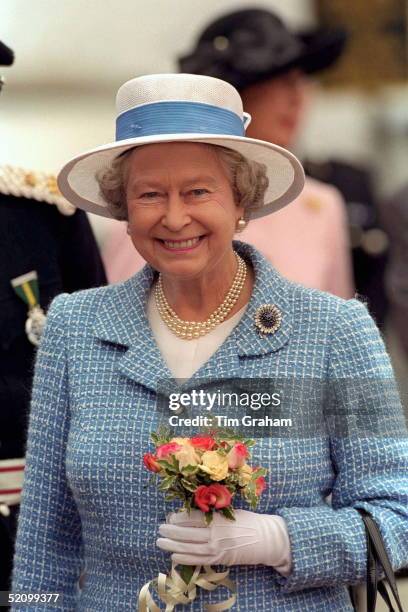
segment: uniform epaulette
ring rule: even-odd
[[[75,206],[63,197],[58,187],[55,175],[39,172],[27,171],[21,168],[7,165],[0,167],[0,194],[10,195],[25,198],[56,205],[59,211],[65,215],[72,215],[76,210]]]

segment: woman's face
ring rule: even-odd
[[[216,268],[224,257],[229,258],[232,253],[232,240],[238,218],[243,214],[243,208],[237,206],[234,200],[228,170],[220,160],[214,146],[197,143],[159,143],[136,148],[129,156],[125,169],[125,190],[127,198],[129,233],[136,249],[148,263],[164,274],[180,278],[195,278]]]
[[[264,140],[286,147],[290,147],[296,139],[303,116],[310,87],[310,80],[300,69],[293,69],[287,73],[248,87],[241,93],[245,110],[251,114],[252,120],[246,132],[247,136]]]

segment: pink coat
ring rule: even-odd
[[[236,237],[241,240],[252,244],[266,255],[276,269],[290,280],[346,298],[354,297],[354,289],[345,205],[338,191],[333,187],[313,179],[307,178],[305,187],[301,195],[292,203],[276,213],[250,221],[247,228]],[[120,282],[128,278],[138,271],[145,263],[134,247],[126,232],[126,225],[118,222],[107,239],[102,252],[109,281],[113,283]]]

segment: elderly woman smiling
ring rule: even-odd
[[[407,438],[398,398],[383,391],[394,378],[381,338],[364,305],[298,286],[282,278],[255,248],[232,238],[251,219],[272,213],[296,198],[304,182],[301,166],[291,153],[273,144],[245,137],[248,120],[236,89],[219,79],[183,74],[140,77],[127,82],[118,92],[117,140],[74,158],[62,170],[58,183],[64,195],[84,210],[126,221],[133,245],[149,264],[126,283],[57,297],[51,306],[36,365],[28,440],[25,479],[14,563],[13,592],[61,593],[58,610],[134,610],[139,589],[159,572],[167,572],[170,552],[174,563],[193,565],[227,565],[238,590],[236,610],[299,611],[352,610],[347,586],[364,580],[367,572],[365,530],[358,508],[366,509],[379,525],[395,569],[408,562]],[[204,527],[201,512],[181,513],[149,483],[141,460],[158,425],[161,382],[173,378],[173,391],[194,391],[203,381],[294,380],[303,392],[282,407],[281,417],[295,416],[297,435],[280,435],[267,428],[253,451],[253,463],[268,467],[267,485],[256,512],[243,509],[237,499],[234,523],[217,514],[210,527]],[[190,609],[199,611],[224,600],[222,589],[200,592]],[[326,397],[316,392],[313,382],[338,384],[331,413],[326,415]],[[351,393],[354,383],[369,380],[368,393]],[[341,414],[348,431],[332,426]],[[356,411],[363,405],[365,420]]]
[[[136,249],[163,276],[162,289],[172,307],[183,321],[206,321],[222,303],[223,308],[210,324],[212,328],[237,312],[248,302],[252,290],[253,276],[233,250],[232,239],[239,223],[244,224],[244,217],[263,199],[268,183],[264,166],[247,160],[238,153],[216,145],[188,142],[175,142],[148,145],[125,153],[112,163],[112,167],[98,176],[102,192],[114,217],[127,220],[129,233]],[[186,338],[198,337],[209,330],[204,324],[200,330],[186,329],[175,330],[179,336]],[[240,291],[235,293],[227,303],[224,299],[239,273]],[[164,311],[164,321],[168,322]]]

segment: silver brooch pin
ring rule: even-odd
[[[257,328],[259,335],[262,337],[267,334],[272,334],[276,332],[279,328],[281,324],[282,318],[282,314],[278,307],[274,304],[264,304],[257,308],[255,315],[255,324]]]

